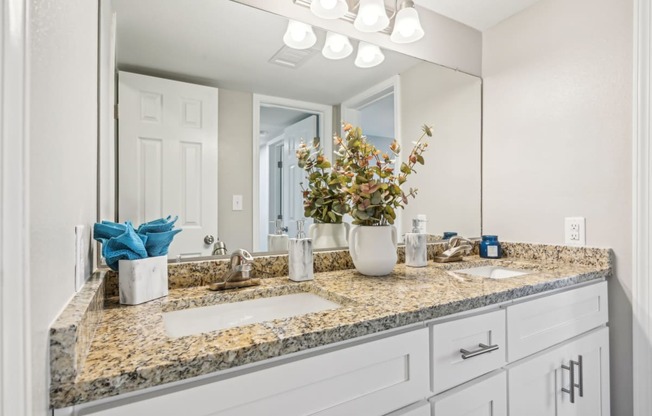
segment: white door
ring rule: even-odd
[[[507,416],[507,397],[506,376],[504,371],[498,374],[478,382],[473,381],[431,399],[433,412],[433,416]],[[516,415],[528,416],[532,413],[512,413]]]
[[[170,247],[169,256],[173,258],[178,256],[187,257],[211,254],[211,245],[205,244],[204,237],[208,235],[217,236],[217,114],[218,90],[214,88],[125,72],[119,72],[119,153],[118,165],[119,179],[118,204],[120,221],[132,221],[135,225],[170,215],[179,217],[176,226],[184,230],[176,236]]]
[[[297,220],[304,219],[303,199],[301,189],[301,182],[304,182],[304,187],[307,187],[304,171],[298,167],[296,153],[302,140],[308,144],[312,144],[314,138],[318,136],[318,115],[312,115],[284,129],[284,141],[283,145],[284,149],[285,160],[282,161],[283,165],[283,181],[282,192],[283,198],[282,213],[284,225],[288,227],[288,235],[293,238],[297,233],[297,228],[296,224]],[[304,231],[306,231],[312,220],[305,217],[306,221]]]
[[[609,416],[609,391],[607,387],[609,378],[608,347],[608,329],[604,328],[581,337],[575,341],[553,349],[530,359],[526,358],[523,362],[509,369],[509,407],[510,415],[548,416]],[[582,366],[574,364],[574,390],[574,403],[571,403],[570,394],[561,389],[570,390],[571,380],[570,370],[561,366],[571,367],[571,359],[577,363],[582,354]],[[580,386],[583,393],[580,397]]]

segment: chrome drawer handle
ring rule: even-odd
[[[481,343],[479,345],[480,348],[474,351],[469,351],[465,349],[460,349],[462,359],[467,359],[472,358],[476,356],[494,351],[499,349],[499,346],[497,344],[493,345],[488,345]]]

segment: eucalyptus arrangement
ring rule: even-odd
[[[340,169],[333,169],[330,161],[325,157],[316,138],[310,146],[302,142],[296,153],[299,167],[305,170],[308,176],[308,187],[304,187],[303,181],[300,185],[302,190],[304,203],[304,216],[312,218],[321,223],[340,224],[344,215],[349,212],[349,206],[347,201],[348,195],[342,192],[342,188],[348,186],[351,181],[350,177],[340,173]]]
[[[338,147],[335,170],[340,177],[350,178],[350,182],[342,182],[342,190],[347,196],[350,207],[350,213],[354,220],[352,224],[368,226],[389,225],[394,224],[396,217],[396,208],[403,208],[408,202],[408,197],[415,198],[418,189],[409,188],[405,193],[401,186],[405,184],[409,175],[416,172],[415,166],[424,164],[423,152],[427,149],[428,143],[423,141],[425,136],[432,137],[432,127],[423,124],[421,137],[416,141],[406,161],[401,163],[400,170],[396,172],[396,159],[402,150],[395,139],[390,146],[389,153],[383,152],[367,141],[361,129],[346,123],[343,128],[346,133],[345,138],[336,137],[335,142]]]

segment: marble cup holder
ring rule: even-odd
[[[168,295],[168,260],[167,256],[160,256],[136,260],[119,260],[119,296],[120,304],[135,305],[150,301]]]

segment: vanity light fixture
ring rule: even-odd
[[[384,2],[384,0],[360,0],[357,16],[354,21],[354,27],[361,32],[378,32],[384,30],[389,24],[390,20],[386,13]]]
[[[283,38],[284,43],[290,48],[299,49],[307,49],[313,46],[316,42],[316,36],[311,25],[293,20],[289,20],[287,29]]]
[[[346,0],[312,0],[310,7],[312,13],[321,18],[328,19],[338,19],[344,17],[348,11],[348,5]]]
[[[378,65],[384,61],[385,57],[380,48],[376,45],[360,41],[356,58],[354,62],[355,65],[360,68],[370,68]]]
[[[411,0],[403,0],[398,9],[392,33],[390,37],[391,41],[398,43],[409,43],[414,42],[420,39],[424,36],[424,31],[421,25],[418,13],[414,7],[414,2]]]
[[[347,37],[343,35],[337,33],[331,32],[327,32],[325,43],[322,51],[323,57],[334,60],[346,58],[352,53],[353,49],[351,43]]]

